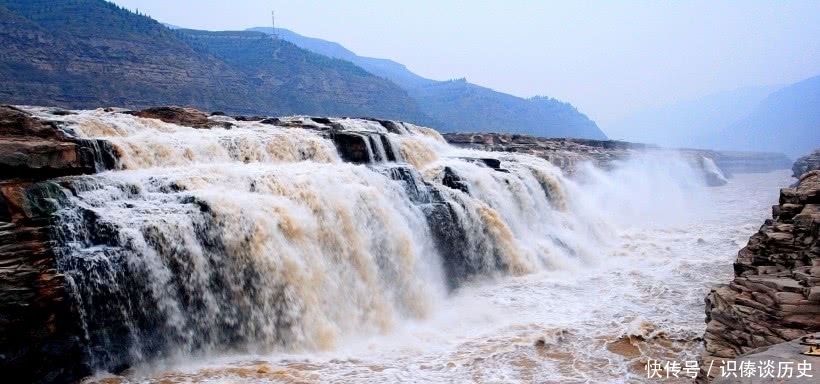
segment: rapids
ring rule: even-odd
[[[61,116],[63,130],[83,138],[111,142],[120,159],[116,170],[58,180],[54,236],[60,272],[65,274],[85,330],[87,364],[100,373],[90,381],[179,382],[394,382],[398,381],[451,382],[618,382],[640,377],[640,361],[647,358],[686,359],[695,356],[702,331],[702,298],[710,285],[730,275],[730,261],[764,212],[773,186],[785,183],[786,174],[740,175],[724,187],[708,189],[692,163],[667,152],[638,156],[606,173],[587,166],[571,179],[545,160],[526,155],[451,148],[434,130],[403,123],[348,119],[282,118],[311,129],[232,121],[229,128],[197,129],[97,110]],[[122,377],[108,377],[129,367]]]

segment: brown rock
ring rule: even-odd
[[[103,141],[82,139],[71,137],[59,130],[54,122],[37,119],[26,112],[12,106],[0,105],[0,180],[18,179],[29,180],[43,180],[48,178],[71,175],[87,174],[115,167],[117,154],[112,145]]]
[[[814,152],[806,156],[800,158],[796,161],[792,167],[794,177],[798,178],[805,173],[814,170],[820,170],[820,149],[816,149]]]
[[[75,381],[90,373],[82,363],[83,353],[81,342],[82,329],[77,315],[70,304],[62,275],[57,273],[47,227],[49,212],[32,204],[34,195],[51,196],[52,183],[31,184],[27,183],[0,182],[0,372],[14,378],[13,382],[70,382]]]
[[[209,120],[207,114],[201,111],[195,109],[175,106],[164,106],[151,108],[131,113],[136,116],[144,118],[149,118],[158,119],[163,121],[169,123],[196,128],[210,128],[222,125],[221,123]]]
[[[820,245],[817,240],[820,236],[820,170],[810,170],[800,176],[800,180],[795,186],[781,189],[779,204],[773,208],[773,219],[767,221],[738,254],[735,264],[735,278],[729,285],[713,290],[706,299],[707,328],[704,336],[705,352],[702,362],[707,362],[714,358],[733,358],[758,348],[765,347],[801,336],[807,333],[820,332]]]

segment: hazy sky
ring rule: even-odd
[[[785,84],[820,74],[820,1],[527,1],[523,0],[483,1],[418,0],[412,1],[356,0],[339,1],[296,0],[114,0],[118,5],[147,14],[158,20],[183,27],[213,30],[240,29],[271,24],[270,10],[276,10],[277,26],[310,36],[338,42],[360,55],[392,59],[423,76],[440,80],[465,77],[471,82],[523,97],[545,95],[571,102],[606,130],[607,125],[635,110],[751,85]]]

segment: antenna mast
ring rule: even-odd
[[[278,39],[278,35],[275,24],[275,11],[273,11],[271,12],[272,16],[272,27],[273,27],[272,31],[272,35],[274,39]]]

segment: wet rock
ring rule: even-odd
[[[325,117],[312,117],[311,120],[317,123],[326,125],[330,125],[333,123],[332,122],[329,118]]]
[[[83,363],[82,331],[78,315],[68,299],[63,276],[57,273],[54,256],[50,243],[48,224],[52,211],[45,203],[50,199],[59,199],[59,189],[52,183],[0,182],[0,372],[21,382],[74,382],[91,372]]]
[[[83,362],[82,331],[78,315],[67,296],[65,277],[58,273],[52,243],[50,222],[57,203],[65,198],[57,184],[43,180],[56,177],[93,173],[115,168],[118,154],[114,147],[106,141],[76,138],[60,129],[58,123],[34,117],[30,113],[11,106],[0,105],[0,371],[20,382],[75,382],[91,372]],[[64,115],[70,111],[50,110],[52,116]]]
[[[362,134],[351,132],[335,132],[332,137],[334,144],[335,144],[340,155],[344,161],[360,164],[363,164],[371,162],[370,152],[368,150],[368,137]]]
[[[111,143],[100,140],[79,139],[71,136],[60,130],[54,122],[38,119],[26,112],[11,106],[0,105],[0,180],[18,179],[25,180],[43,180],[48,178],[71,175],[88,174],[115,168],[118,155]]]
[[[452,189],[459,190],[465,193],[469,194],[470,192],[468,184],[449,167],[445,167],[443,173],[442,184]]]
[[[385,120],[378,120],[379,123],[391,133],[399,134],[403,134],[405,130],[399,123],[393,121]]]
[[[279,118],[266,118],[261,120],[258,122],[262,124],[275,125],[280,125],[281,121]]]
[[[265,117],[261,116],[247,116],[239,115],[237,116],[233,116],[233,118],[237,121],[261,121],[265,119]]]
[[[206,113],[195,109],[175,106],[163,106],[150,108],[132,113],[136,116],[144,118],[149,118],[158,119],[163,121],[169,123],[196,128],[210,128],[221,125],[219,123],[209,120]]]

